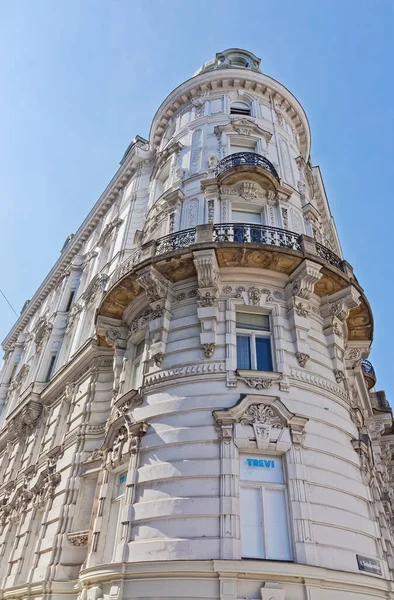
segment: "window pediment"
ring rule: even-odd
[[[234,426],[234,442],[241,449],[247,449],[255,447],[259,449],[271,449],[281,452],[289,451],[291,445],[298,446],[303,444],[305,429],[308,419],[290,412],[279,398],[261,395],[245,395],[234,407],[225,410],[212,412],[219,426]]]
[[[215,127],[214,131],[216,135],[224,132],[229,133],[235,132],[239,135],[250,136],[260,136],[264,138],[267,144],[271,140],[273,133],[259,126],[252,117],[237,117],[233,115],[230,120],[226,125],[219,125]]]

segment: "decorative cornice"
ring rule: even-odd
[[[337,396],[338,396],[344,400],[348,400],[348,393],[345,389],[330,381],[326,379],[310,373],[293,369],[291,371],[291,378],[310,385],[319,387]]]
[[[221,374],[224,378],[225,372],[225,366],[223,362],[219,363],[203,363],[165,370],[157,372],[151,375],[146,375],[144,383],[144,387],[148,387],[172,380],[177,379],[181,379],[187,377],[198,377],[202,375],[216,375]]]
[[[32,298],[7,336],[2,343],[4,351],[8,350],[20,334],[41,305],[43,301],[66,273],[70,267],[73,260],[96,227],[99,220],[108,210],[115,200],[119,192],[134,173],[136,164],[148,157],[150,153],[136,148],[119,168],[81,225]],[[145,158],[140,154],[144,152]]]
[[[233,89],[246,89],[248,93],[257,94],[281,105],[282,109],[286,111],[287,117],[292,120],[293,124],[299,136],[303,159],[308,160],[310,149],[310,132],[307,117],[300,103],[283,85],[266,75],[247,69],[228,68],[230,69],[216,70],[202,73],[189,79],[176,88],[163,102],[155,114],[150,131],[150,140],[153,146],[157,146],[168,123],[175,113],[183,106],[189,103],[192,99],[211,92],[215,93],[220,92],[227,93]]]

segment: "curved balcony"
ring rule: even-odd
[[[284,229],[259,224],[243,223],[223,223],[215,224],[207,223],[188,229],[175,232],[155,240],[153,239],[139,246],[126,258],[112,274],[107,284],[107,288],[98,313],[101,317],[121,319],[126,308],[141,292],[142,288],[138,281],[140,271],[151,266],[160,274],[171,282],[176,282],[196,276],[195,253],[204,250],[214,250],[219,267],[238,267],[270,270],[290,276],[305,259],[314,260],[322,265],[321,276],[313,291],[321,298],[346,288],[351,284],[359,287],[354,277],[352,267],[329,249],[319,244],[311,237]],[[373,326],[371,311],[366,299],[363,295],[360,305],[350,310],[347,321],[349,341],[371,341]],[[370,379],[371,388],[375,381],[372,375]],[[368,369],[369,377],[374,373]]]
[[[307,252],[316,255],[345,273],[347,272],[342,259],[330,250],[306,236],[287,230],[260,224],[230,223],[200,225],[196,227],[175,232],[143,245],[137,249],[115,270],[110,279],[108,289],[146,259],[182,250],[198,244],[209,242],[231,244],[258,244],[286,248],[302,253]],[[306,246],[305,240],[310,240]]]
[[[297,233],[282,229],[258,224],[228,223],[223,224],[217,224],[213,226],[213,238],[215,242],[257,243],[290,248],[301,252],[302,248],[300,238],[302,237]]]
[[[280,183],[280,178],[274,166],[268,159],[261,155],[251,152],[238,152],[227,156],[220,161],[216,168],[215,175],[217,177],[230,169],[240,166],[254,166],[261,167],[268,171],[272,175],[274,176],[278,183]]]
[[[365,359],[361,359],[360,362],[364,377],[368,390],[370,390],[376,383],[377,378],[373,367],[370,361],[369,361]]]

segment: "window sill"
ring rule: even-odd
[[[282,373],[278,372],[266,371],[255,370],[237,369],[236,373],[241,377],[250,378],[255,377],[263,379],[271,380],[276,381],[280,379]]]

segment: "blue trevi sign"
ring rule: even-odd
[[[274,460],[256,459],[248,458],[246,459],[248,466],[249,467],[270,468],[275,468],[275,465]]]

